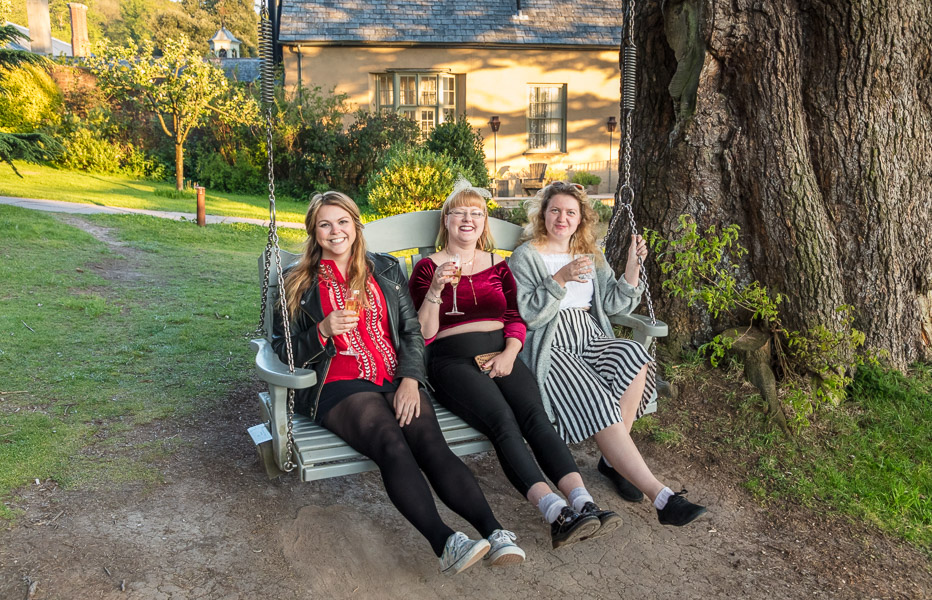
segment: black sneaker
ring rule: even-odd
[[[606,463],[604,457],[600,457],[597,468],[600,473],[608,478],[614,485],[618,494],[625,500],[631,502],[639,502],[643,500],[644,496],[640,490],[622,476],[612,467]]]
[[[685,497],[688,491],[684,489],[669,498],[665,507],[657,510],[659,522],[665,525],[683,526],[688,524],[707,511],[704,506],[691,503]]]
[[[580,514],[583,515],[594,515],[600,520],[600,528],[590,537],[599,537],[613,531],[622,525],[623,521],[621,517],[613,511],[600,509],[594,502],[586,502]]]
[[[599,518],[595,515],[589,514],[585,515],[578,513],[569,506],[565,506],[558,517],[551,525],[552,546],[554,549],[580,541],[592,536],[601,526]]]

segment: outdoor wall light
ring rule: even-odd
[[[488,123],[493,133],[494,145],[494,169],[495,177],[499,176],[498,175],[497,162],[497,133],[500,129],[501,123],[499,116],[492,116]]]

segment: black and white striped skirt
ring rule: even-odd
[[[567,443],[579,443],[605,428],[622,421],[619,399],[644,366],[649,365],[644,393],[639,403],[635,418],[641,417],[656,389],[656,364],[641,344],[633,340],[608,337],[588,311],[577,309],[564,309],[559,312],[557,328],[551,352],[551,364],[544,386],[556,417],[558,432]]]

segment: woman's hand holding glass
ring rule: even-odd
[[[573,282],[584,283],[590,279],[594,273],[594,263],[590,255],[580,255],[565,265],[552,276],[554,280],[563,287],[569,282]]]
[[[437,298],[439,298],[445,286],[453,282],[456,271],[456,264],[452,261],[448,261],[438,266],[435,270],[428,293]]]

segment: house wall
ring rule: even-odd
[[[600,190],[608,190],[607,160],[616,156],[610,148],[606,120],[611,115],[618,115],[619,87],[617,50],[564,50],[401,48],[285,46],[284,51],[285,86],[292,89],[297,87],[300,55],[301,86],[318,86],[347,94],[350,102],[361,107],[374,108],[374,89],[372,74],[392,69],[448,69],[453,74],[464,75],[465,89],[457,90],[470,123],[480,130],[485,139],[489,171],[493,171],[495,156],[494,139],[487,120],[497,114],[502,122],[497,137],[497,162],[499,173],[518,173],[534,162],[546,162],[552,167],[565,169],[579,164],[603,178]],[[565,153],[527,153],[527,84],[566,84],[567,135]],[[613,142],[617,146],[618,134],[616,130]]]

